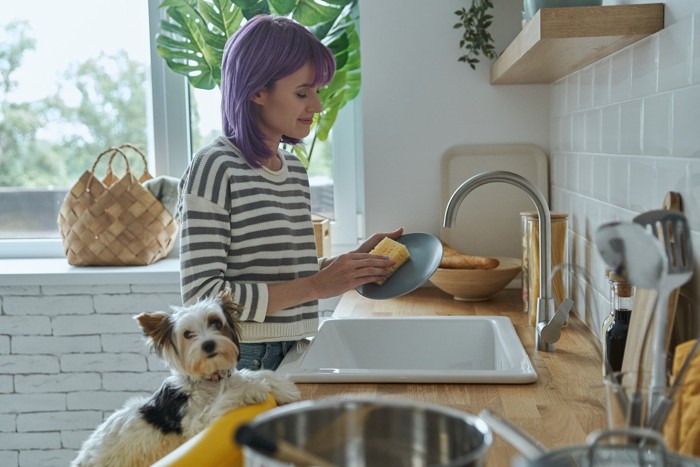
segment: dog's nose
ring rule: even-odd
[[[207,353],[211,353],[215,350],[216,346],[215,342],[211,340],[206,340],[202,345],[202,350]]]

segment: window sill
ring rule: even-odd
[[[112,285],[142,283],[155,284],[179,284],[179,258],[173,258],[169,257],[147,266],[117,267],[77,267],[69,265],[64,258],[0,259],[0,286],[63,285]]]

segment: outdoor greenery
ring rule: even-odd
[[[98,154],[108,147],[129,142],[146,149],[147,141],[146,88],[148,80],[145,64],[130,60],[124,51],[111,55],[100,54],[81,63],[67,64],[62,81],[51,95],[36,101],[26,102],[17,101],[13,94],[18,85],[15,76],[27,54],[36,47],[27,22],[13,22],[0,27],[8,40],[0,44],[0,187],[45,188],[49,187],[62,188],[70,187],[86,169],[90,167]],[[196,106],[193,110],[193,129],[198,128]],[[201,141],[204,137],[195,133],[192,138]],[[70,83],[70,93],[64,92]]]
[[[316,141],[326,141],[340,109],[358,95],[361,81],[360,64],[359,37],[356,28],[357,0],[164,0],[160,6],[165,12],[167,18],[161,21],[161,32],[157,37],[157,51],[173,71],[186,76],[192,86],[199,89],[213,89],[220,85],[222,56],[226,40],[237,31],[245,20],[259,14],[272,14],[290,17],[309,28],[315,36],[331,49],[336,59],[337,71],[332,82],[319,92],[324,110],[313,121],[311,143],[307,146],[298,145],[292,149],[308,168],[316,146]]]
[[[465,49],[466,53],[458,58],[459,61],[467,63],[472,69],[476,69],[476,64],[480,61],[478,57],[482,54],[489,59],[493,59],[497,58],[497,53],[494,46],[494,41],[489,31],[494,17],[488,11],[494,7],[492,0],[473,0],[468,10],[464,7],[454,12],[459,18],[459,22],[452,26],[456,29],[463,29],[463,33],[462,38],[459,43],[460,49]]]

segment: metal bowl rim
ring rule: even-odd
[[[316,400],[306,400],[292,403],[264,412],[253,419],[249,424],[256,426],[283,416],[305,411],[307,409],[321,410],[325,408],[343,406],[354,404],[370,404],[380,406],[387,406],[395,408],[420,409],[462,420],[467,424],[475,428],[483,437],[482,441],[478,447],[469,453],[451,460],[452,463],[467,463],[484,456],[492,444],[493,438],[492,432],[484,420],[477,416],[464,411],[441,405],[432,403],[407,401],[394,399],[366,398],[361,397],[351,398],[331,398]]]

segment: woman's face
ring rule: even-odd
[[[257,123],[273,150],[276,150],[282,135],[299,139],[306,137],[309,133],[314,114],[321,112],[322,108],[317,87],[310,86],[314,78],[314,69],[310,61],[297,71],[277,81],[271,89],[263,89],[253,97],[253,101],[258,105]]]

